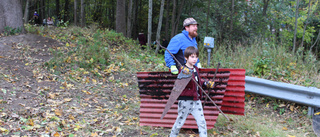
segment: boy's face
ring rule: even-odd
[[[198,59],[198,56],[195,54],[191,54],[187,59],[185,56],[186,61],[186,65],[187,64],[191,66],[195,65]]]

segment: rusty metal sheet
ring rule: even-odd
[[[140,125],[164,127],[172,127],[174,123],[177,116],[177,100],[171,107],[165,117],[161,120],[160,118],[170,94],[177,76],[178,75],[173,75],[169,72],[138,72],[137,74],[139,91],[141,100],[140,109]],[[222,107],[224,96],[228,87],[228,82],[230,74],[229,69],[219,69],[215,81],[217,85],[213,90],[214,92],[209,94],[212,100],[217,104],[220,109],[222,109]],[[207,103],[204,108],[204,112],[207,123],[208,130],[209,129],[213,128],[219,113],[216,107],[212,104]],[[200,78],[208,80],[212,80],[214,75],[215,69],[210,69],[204,72],[200,68]],[[186,128],[197,129],[197,124],[191,114],[187,119],[186,122],[182,128]],[[234,106],[230,107],[233,108]]]

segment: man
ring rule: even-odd
[[[198,34],[197,32],[198,26],[198,25],[197,21],[193,18],[188,18],[184,20],[183,25],[183,32],[176,35],[171,39],[167,48],[177,59],[180,63],[181,64],[185,64],[184,54],[184,50],[188,47],[191,46],[195,46],[197,49],[197,43],[196,38]],[[172,74],[178,74],[178,69],[176,69],[180,66],[177,66],[178,64],[173,58],[168,51],[165,51],[165,58],[166,66],[170,68]],[[199,60],[198,58],[196,65],[199,68],[201,68],[201,63],[200,65]]]

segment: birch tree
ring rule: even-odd
[[[151,43],[152,29],[152,0],[149,0],[149,4],[148,19],[148,33],[147,44],[149,49],[151,49]]]
[[[297,24],[298,20],[297,22],[298,16],[299,4],[299,0],[297,0],[296,7],[295,22],[294,38],[292,53],[293,52],[294,53],[295,52],[296,40],[297,28]]]
[[[160,37],[162,22],[163,16],[164,4],[165,0],[161,0],[161,4],[159,16],[158,28],[157,29],[156,39],[159,43],[160,41]],[[159,46],[157,43],[157,47],[155,52],[156,54],[156,56],[159,50]]]

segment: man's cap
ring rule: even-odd
[[[183,27],[193,24],[197,24],[198,25],[197,21],[193,18],[188,18],[186,19],[185,19],[183,23]]]

